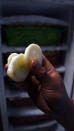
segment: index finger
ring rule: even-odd
[[[48,61],[48,59],[43,55],[42,54],[43,60],[43,65],[45,68],[47,72],[51,70],[51,69],[55,70],[54,66],[52,65],[50,61]]]

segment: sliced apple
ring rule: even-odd
[[[42,52],[40,46],[36,44],[31,44],[26,48],[25,52],[25,56],[29,63],[30,62],[33,60],[38,60],[41,65],[42,63]]]
[[[11,61],[14,57],[18,55],[17,53],[14,53],[10,54],[7,61],[8,63],[7,64],[9,65]]]
[[[10,63],[8,67],[7,73],[10,78],[15,81],[20,82],[25,80],[29,73],[29,66],[27,60],[24,55],[25,54],[18,54],[20,55],[16,55],[15,58],[14,56]]]
[[[26,49],[24,54],[20,53],[22,54],[13,53],[8,57],[8,61],[7,66],[8,66],[7,71],[7,75],[13,80],[17,82],[21,82],[25,80],[27,77],[29,73],[30,68],[29,65],[32,60],[38,60],[41,65],[42,63],[42,52],[40,46],[36,44],[30,44]]]

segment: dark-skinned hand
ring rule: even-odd
[[[35,61],[37,60],[31,62],[30,67],[31,71],[28,79],[28,86],[27,90],[34,103],[35,103],[37,107],[41,109],[43,111],[49,114],[50,117],[50,115],[66,128],[71,130],[70,131],[74,128],[74,127],[71,121],[71,125],[70,123],[70,119],[72,119],[71,113],[69,116],[70,111],[69,110],[73,111],[72,110],[72,103],[70,99],[67,94],[64,84],[63,80],[62,80],[60,75],[59,74],[53,66],[47,59],[43,54],[43,61],[42,66],[37,62],[39,61]]]
[[[70,100],[67,94],[65,89],[64,84],[60,76],[56,70],[53,66],[47,59],[44,55],[43,57],[43,61],[42,66],[35,60],[36,61],[32,61],[31,66],[30,64],[31,71],[30,75],[28,81],[29,79],[29,84],[28,91],[32,99],[37,106],[43,110],[48,113],[51,112],[58,112],[58,111],[63,109],[63,104],[67,104],[71,101]]]
[[[21,84],[24,84],[24,88],[29,94],[36,106],[46,113],[48,113],[48,115],[50,115],[66,128],[70,130],[71,131],[72,131],[73,128],[74,130],[74,123],[73,125],[74,117],[74,104],[68,96],[62,79],[61,78],[61,77],[54,67],[53,66],[47,59],[43,54],[43,60],[42,65],[39,64],[37,60],[32,61],[30,64],[30,73],[27,79]],[[72,121],[72,122],[69,121],[73,120]]]

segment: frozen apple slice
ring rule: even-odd
[[[7,73],[10,78],[15,81],[18,82],[24,81],[27,77],[29,73],[29,68],[28,63],[24,55],[25,54],[20,53],[22,54],[17,55],[14,57],[13,58],[10,63],[8,67]]]
[[[42,64],[42,52],[40,46],[36,44],[31,44],[26,48],[25,52],[25,56],[29,63],[30,62],[33,60],[38,60],[39,63]]]

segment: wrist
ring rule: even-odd
[[[57,112],[54,113],[54,118],[67,129],[71,131],[73,131],[74,129],[74,101],[70,99],[69,98],[69,103],[65,104],[63,108]]]
[[[62,103],[61,101],[59,105],[56,109],[55,107],[54,113],[57,118],[61,118],[66,117],[67,118],[68,113],[72,110],[73,106],[73,104],[71,100],[72,99],[67,98],[69,99],[65,100],[63,98]]]

